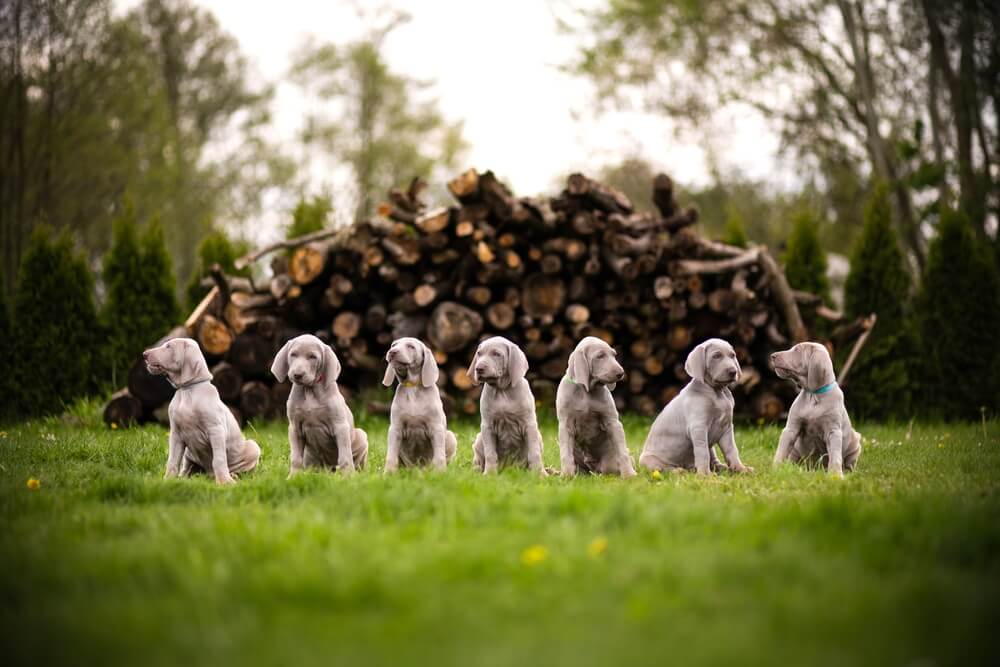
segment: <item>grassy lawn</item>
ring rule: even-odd
[[[349,479],[313,472],[286,482],[288,448],[283,424],[247,428],[264,449],[261,467],[233,488],[217,488],[206,479],[162,481],[167,435],[161,427],[108,432],[91,405],[65,417],[8,427],[0,437],[0,634],[4,664],[345,664],[551,665],[702,663],[927,665],[985,663],[995,651],[991,635],[1000,604],[1000,423],[946,426],[861,426],[866,443],[859,471],[843,481],[791,467],[771,471],[769,463],[779,429],[744,427],[736,436],[745,462],[759,469],[754,477],[697,477],[541,479],[514,469],[486,479],[470,470],[474,422],[457,423],[460,457],[446,473],[405,472],[388,479],[382,476],[387,424],[383,418],[361,418],[372,444],[368,470]],[[630,447],[638,455],[650,421],[626,419]],[[556,420],[544,419],[547,464],[557,466]],[[26,488],[29,477],[41,480],[38,490]]]

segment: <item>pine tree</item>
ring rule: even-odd
[[[827,261],[819,239],[819,224],[815,216],[809,211],[803,210],[795,215],[789,236],[784,260],[786,277],[791,287],[819,295],[827,304],[830,299],[829,283],[826,275]]]
[[[864,418],[904,417],[909,413],[911,402],[911,366],[915,341],[910,326],[908,309],[911,281],[893,226],[891,209],[885,186],[878,186],[866,205],[863,230],[851,254],[850,270],[845,287],[845,312],[851,319],[877,313],[877,323],[864,350],[857,360],[850,376],[846,397],[851,414]]]
[[[734,246],[746,248],[748,245],[748,240],[743,217],[735,207],[730,206],[723,231],[723,242]]]
[[[967,217],[961,212],[946,209],[941,215],[937,235],[930,246],[920,293],[916,302],[920,339],[920,395],[925,408],[934,415],[948,419],[978,419],[981,407],[996,409],[1000,406],[1000,337],[1000,277],[995,263],[984,243],[976,240]]]
[[[235,260],[247,252],[247,245],[244,241],[233,242],[223,231],[215,229],[203,238],[198,247],[198,261],[187,288],[188,309],[193,309],[210,289],[201,286],[202,279],[210,274],[211,269],[214,264],[218,264],[226,275],[233,276],[249,276],[251,270],[247,267],[238,271],[235,267]]]
[[[332,204],[329,197],[321,196],[316,196],[309,200],[301,198],[292,213],[292,220],[286,232],[286,239],[293,239],[322,229],[327,225],[329,215],[332,210]]]
[[[142,238],[141,246],[144,270],[143,275],[143,288],[144,298],[147,302],[146,314],[146,327],[144,347],[164,335],[179,321],[180,311],[176,296],[176,281],[174,276],[171,258],[168,252],[163,228],[157,218],[148,223]]]
[[[66,232],[55,237],[49,227],[42,225],[34,231],[22,259],[14,300],[13,317],[15,355],[15,406],[21,416],[57,412],[71,401],[97,389],[97,365],[100,360],[103,337],[93,299],[93,278],[85,259],[75,249],[71,238]]]

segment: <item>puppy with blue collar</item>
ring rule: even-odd
[[[797,344],[788,350],[771,354],[771,363],[777,376],[794,381],[801,390],[789,410],[787,422],[781,435],[773,464],[778,465],[787,459],[805,465],[824,465],[831,476],[842,478],[845,471],[854,471],[861,453],[861,436],[852,427],[845,405],[843,392],[837,383],[831,358],[826,347],[818,343],[807,342]]]

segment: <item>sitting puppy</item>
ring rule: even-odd
[[[408,336],[394,341],[386,355],[388,366],[382,382],[387,387],[399,381],[391,406],[385,472],[395,472],[401,464],[405,467],[432,464],[437,470],[444,470],[456,453],[457,443],[455,434],[448,430],[446,418],[437,383],[439,370],[431,350],[420,340]]]
[[[623,478],[635,476],[634,466],[627,447],[624,430],[619,418],[611,391],[624,377],[624,370],[616,360],[614,350],[604,341],[595,337],[585,337],[576,347],[569,358],[567,372],[557,389],[556,406],[559,428],[559,446],[562,476],[574,476],[577,471],[620,474]]]
[[[368,450],[368,440],[365,431],[354,427],[354,418],[336,383],[341,371],[341,364],[332,349],[315,336],[306,334],[299,336],[287,342],[276,355],[271,368],[272,374],[281,382],[289,378],[293,385],[287,401],[287,414],[289,422],[290,464],[289,479],[305,466],[324,467],[348,475],[365,466]]]
[[[775,466],[787,459],[806,464],[825,464],[830,474],[842,478],[844,470],[853,471],[861,452],[861,436],[852,427],[845,405],[843,392],[837,384],[830,356],[825,346],[815,343],[807,342],[797,344],[788,350],[771,354],[771,363],[778,377],[793,380],[801,389],[792,405],[774,459]]]
[[[741,371],[733,347],[724,340],[714,338],[702,342],[691,351],[685,362],[685,370],[692,379],[664,409],[653,423],[639,460],[641,465],[651,470],[694,470],[703,475],[726,469],[719,463],[711,444],[718,442],[730,469],[741,473],[754,471],[741,462],[734,438],[733,421],[734,400],[728,387],[738,380]]]
[[[480,343],[467,373],[476,384],[485,383],[481,398],[481,430],[473,443],[474,465],[485,474],[496,473],[500,461],[529,467],[543,476],[547,475],[542,460],[543,443],[537,423],[534,398],[525,376],[528,369],[528,361],[523,351],[510,341],[502,337],[492,337]]]
[[[186,477],[195,472],[206,472],[211,470],[218,485],[235,483],[234,474],[253,470],[257,465],[261,450],[255,441],[244,439],[237,421],[230,410],[221,400],[201,350],[194,340],[176,337],[158,347],[147,350],[142,354],[148,370],[153,375],[165,375],[176,390],[168,409],[170,425],[169,449],[165,478]]]

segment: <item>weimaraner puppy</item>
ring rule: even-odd
[[[611,391],[624,377],[624,370],[615,358],[615,350],[600,338],[589,336],[581,340],[569,357],[567,373],[562,379],[557,391],[556,404],[559,433],[559,446],[562,476],[574,476],[578,470],[593,473],[615,473],[625,477],[635,476],[635,470]]]
[[[481,429],[473,445],[474,465],[485,474],[495,473],[500,462],[526,466],[543,476],[547,475],[542,459],[543,444],[537,421],[534,398],[527,380],[528,361],[523,351],[504,337],[491,337],[480,343],[468,371],[469,377],[477,384],[485,383],[480,402]]]
[[[728,387],[738,380],[741,370],[733,347],[724,340],[713,338],[702,342],[689,353],[685,363],[685,371],[692,379],[664,409],[653,423],[639,460],[641,465],[651,470],[694,470],[703,475],[727,469],[717,459],[711,445],[718,443],[731,470],[742,473],[754,471],[741,462],[735,441],[733,426],[734,399]]]
[[[836,382],[832,361],[826,347],[818,343],[805,342],[771,355],[771,364],[779,377],[792,380],[801,388],[789,411],[786,425],[781,435],[773,464],[778,465],[786,459],[808,465],[825,465],[830,474],[842,478],[844,470],[853,471],[861,453],[861,436],[852,427],[845,405],[843,392]]]
[[[218,485],[235,483],[234,474],[253,470],[257,465],[261,450],[255,441],[244,439],[238,423],[230,410],[221,400],[204,357],[197,343],[192,339],[174,338],[158,347],[147,350],[142,354],[148,370],[153,375],[165,375],[176,390],[168,409],[170,425],[169,449],[165,478],[187,477],[196,472],[206,472],[211,470]]]
[[[366,466],[368,448],[367,434],[354,426],[354,418],[336,382],[341,372],[341,365],[332,348],[314,336],[306,334],[290,340],[279,350],[272,364],[271,373],[281,382],[290,379],[293,386],[287,401],[287,415],[289,420],[290,466],[289,478],[301,471],[303,467],[321,467],[349,475]]]
[[[385,469],[387,473],[395,472],[399,467],[423,466],[429,463],[439,470],[443,470],[454,457],[457,449],[456,435],[447,429],[447,421],[437,384],[439,370],[431,350],[420,339],[404,337],[393,342],[386,355],[387,367],[382,383],[387,387],[398,381],[391,408]]]

